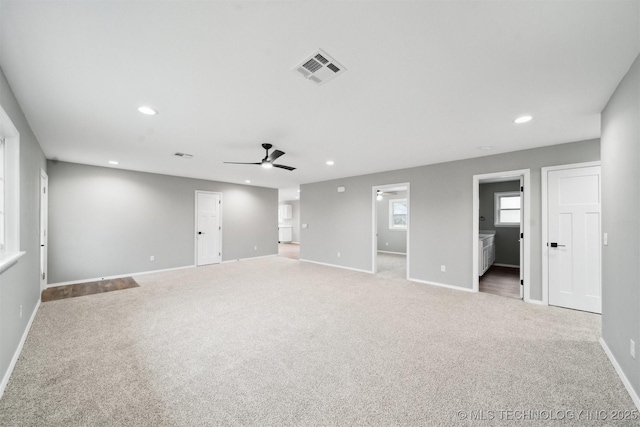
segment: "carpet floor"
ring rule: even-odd
[[[632,401],[599,344],[600,315],[525,303],[513,299],[458,291],[276,257],[136,276],[138,288],[42,303],[0,405],[0,426],[169,426],[258,425],[262,426],[407,425],[505,425],[524,415],[526,425],[637,425],[638,421],[611,421],[611,411],[635,411]]]
[[[406,271],[406,255],[400,254],[392,254],[377,252],[377,276],[382,278],[391,279],[396,279],[405,280],[407,276]]]

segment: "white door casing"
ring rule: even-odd
[[[47,269],[48,271],[48,176],[44,170],[41,170],[40,177],[40,286],[41,290],[45,289],[47,285],[48,274]]]
[[[410,207],[410,182],[406,182],[402,183],[372,186],[372,264],[371,273],[375,274],[378,272],[377,263],[377,253],[378,249],[377,244],[377,200],[376,198],[378,189],[382,191],[404,187],[407,194],[406,198],[407,214],[406,243],[406,279],[411,281],[410,270],[410,220],[411,216]]]
[[[531,171],[528,169],[498,172],[475,175],[473,177],[472,230],[472,254],[473,258],[472,269],[472,292],[479,292],[479,264],[477,260],[481,253],[478,242],[479,236],[479,189],[480,183],[484,181],[511,180],[515,180],[520,179],[523,190],[521,194],[521,226],[520,230],[524,237],[520,240],[520,256],[521,296],[525,302],[538,302],[531,298],[531,281],[530,277],[531,249],[530,226],[531,208]]]
[[[545,241],[548,271],[548,288],[549,304],[574,309],[597,313],[601,313],[601,191],[600,165],[550,170],[546,171],[547,177],[547,235]]]
[[[524,261],[524,214],[525,210],[524,199],[524,178],[525,177],[521,176],[519,181],[520,185],[520,201],[521,205],[520,214],[519,243],[519,279],[520,299],[524,300],[524,267],[523,269]]]
[[[197,266],[219,263],[221,262],[221,194],[202,191],[196,191],[196,221],[195,225],[196,253],[196,264]]]

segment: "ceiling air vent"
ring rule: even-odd
[[[345,71],[347,70],[322,50],[318,49],[318,50],[306,58],[298,65],[294,69],[303,75],[307,79],[319,85],[321,85],[334,78]]]
[[[188,159],[194,158],[192,154],[190,154],[180,152],[176,152],[174,155],[174,156],[183,158]]]

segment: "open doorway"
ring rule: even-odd
[[[479,292],[483,292],[517,299],[521,298],[520,287],[520,243],[522,207],[520,189],[522,185],[519,178],[513,180],[499,181],[486,180],[480,181],[479,192],[479,252],[482,244],[482,264],[479,264]]]
[[[381,277],[396,279],[407,279],[409,275],[408,255],[409,251],[409,228],[410,224],[409,217],[409,183],[376,186],[372,187],[373,219],[373,231],[372,240],[373,252],[372,257],[373,261],[372,272]]]
[[[300,188],[293,188],[289,189],[279,189],[278,219],[278,256],[292,259],[299,260],[300,256]]]
[[[529,300],[529,270],[527,265],[529,249],[527,228],[530,207],[528,190],[530,177],[529,170],[522,170],[480,175],[474,176],[474,200],[473,253],[474,291],[484,292],[506,297]]]

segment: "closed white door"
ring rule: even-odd
[[[196,257],[198,266],[217,263],[221,262],[221,226],[220,222],[221,200],[220,194],[207,192],[196,192]]]
[[[548,268],[549,304],[574,309],[597,313],[601,313],[601,246],[600,235],[601,221],[600,166],[548,171],[548,241]]]
[[[40,182],[40,262],[41,266],[40,283],[41,290],[45,289],[47,284],[48,246],[47,247],[48,237],[48,175],[43,171],[41,171]]]

